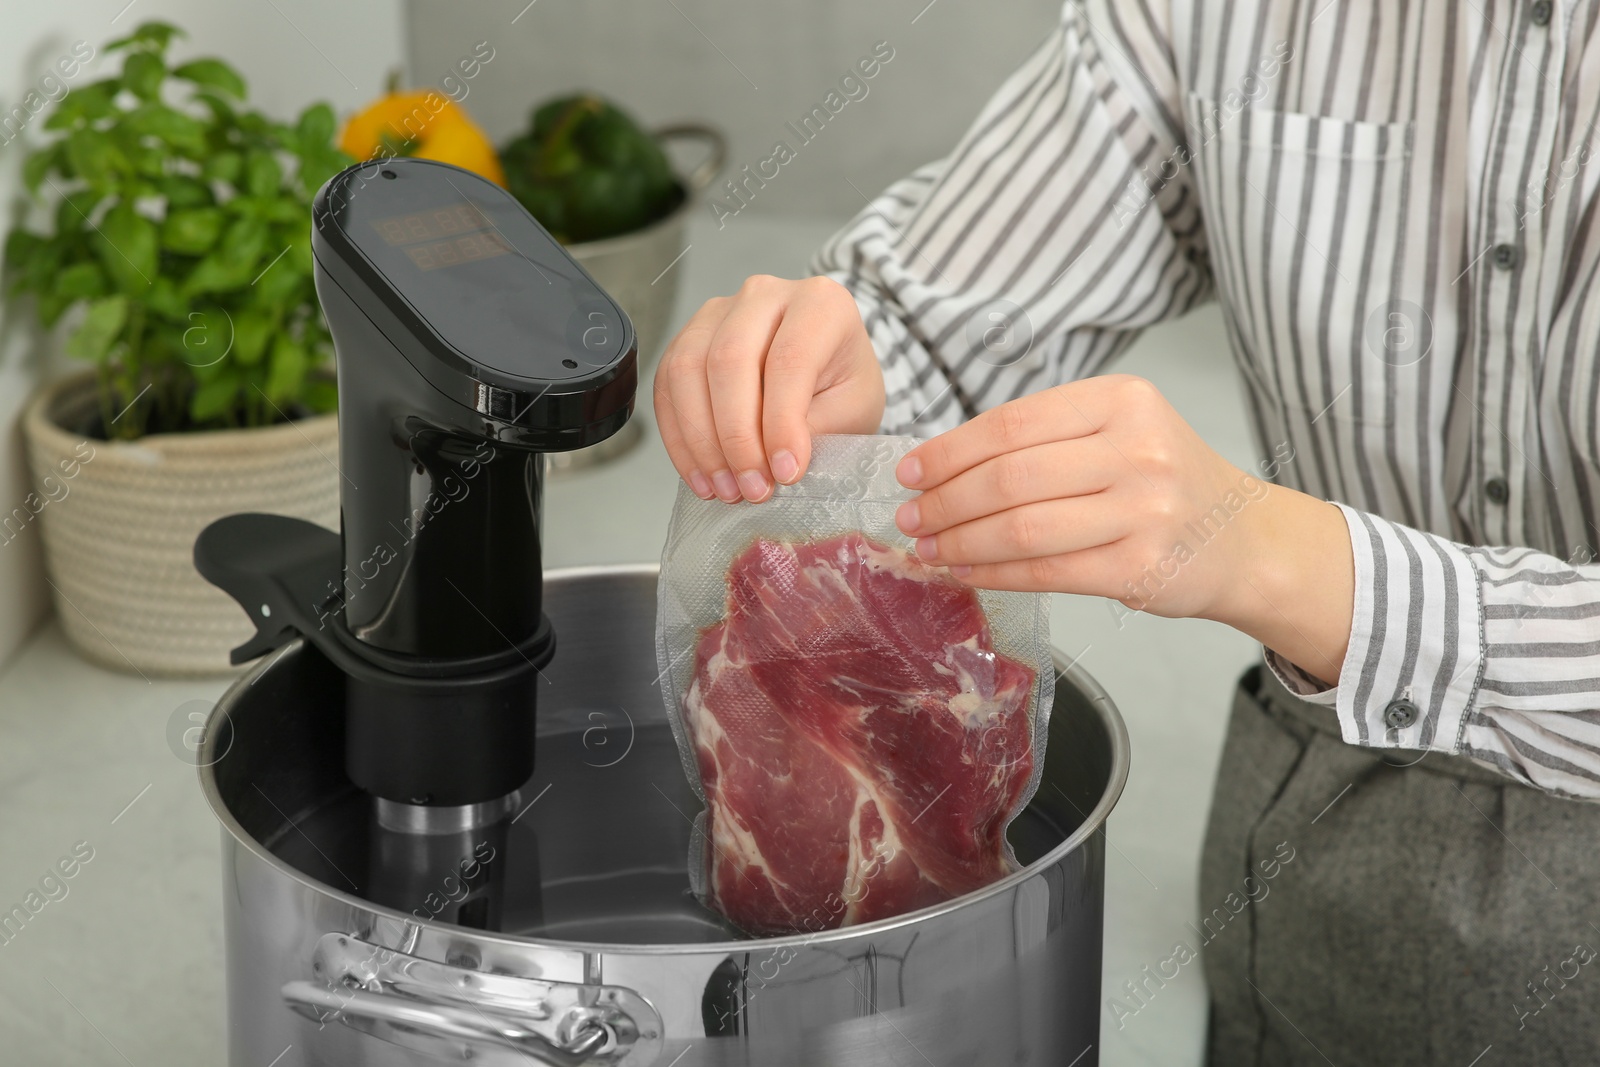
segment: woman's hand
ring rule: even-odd
[[[1335,506],[1242,472],[1209,448],[1150,383],[1130,376],[1107,376],[1069,383],[999,406],[911,451],[896,470],[902,484],[924,492],[898,510],[898,526],[917,539],[917,554],[977,587],[1090,594],[1117,600],[1128,608],[1171,617],[1206,617],[1238,628],[1325,681],[1336,683],[1346,649],[1353,610],[1353,556],[1344,519]]]
[[[814,433],[875,433],[882,418],[885,397],[882,374],[853,298],[840,284],[819,276],[797,281],[753,275],[733,297],[708,300],[670,344],[655,374],[654,407],[663,442],[681,478],[703,499],[763,501],[771,494],[774,481],[791,485],[808,467]]]

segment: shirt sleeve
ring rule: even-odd
[[[1274,653],[1268,663],[1289,688],[1306,699],[1335,707],[1344,740],[1357,745],[1436,751],[1468,757],[1526,785],[1568,798],[1600,800],[1600,567],[1586,560],[1569,562],[1525,547],[1467,547],[1342,505],[1354,548],[1356,593],[1350,642],[1336,687],[1327,689]]]
[[[1169,33],[1154,5],[1087,0],[1065,4],[1058,29],[991,99],[947,159],[924,167],[879,195],[819,252],[812,269],[844,284],[854,295],[885,374],[887,395],[884,430],[930,436],[992,406],[1047,386],[1096,372],[1127,347],[1142,327],[1183,313],[1211,293],[1201,224],[1182,127]]]

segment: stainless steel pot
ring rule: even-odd
[[[897,919],[817,934],[739,941],[689,895],[685,859],[697,802],[686,782],[654,678],[655,566],[555,570],[546,576],[545,603],[560,642],[540,700],[538,774],[523,791],[512,823],[455,863],[447,834],[422,847],[445,853],[443,877],[413,883],[414,905],[380,906],[366,893],[378,850],[371,798],[356,793],[342,772],[342,677],[300,642],[242,677],[215,708],[200,753],[202,787],[222,826],[230,1059],[234,1067],[459,1063],[630,1067],[947,1065],[1083,1067],[1097,1063],[1105,821],[1127,778],[1126,729],[1109,698],[1081,669],[1067,668],[1057,684],[1043,784],[1010,833],[1024,869],[983,891]],[[466,868],[476,860],[499,864],[491,930],[440,921],[467,912],[484,881]]]

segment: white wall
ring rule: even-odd
[[[464,4],[457,0],[408,0],[411,70],[438,77],[481,40],[495,49],[495,57],[469,87],[462,104],[498,142],[525,129],[531,105],[553,95],[586,88],[611,97],[649,126],[676,120],[707,120],[723,128],[731,138],[731,171],[766,160],[779,140],[787,141],[798,154],[746,209],[754,214],[847,218],[863,206],[861,193],[873,194],[921,164],[945,155],[985,101],[1058,23],[1062,0],[788,0],[754,3],[726,0],[507,0]],[[802,147],[784,124],[801,120],[881,40],[894,49],[894,58],[868,83],[866,96],[843,107],[812,143]]]
[[[388,72],[403,63],[403,0],[281,0],[219,3],[214,0],[85,0],[72,4],[6,2],[4,32],[0,34],[0,114],[12,110],[80,39],[95,47],[96,57],[71,84],[84,84],[117,70],[118,60],[100,54],[100,47],[146,20],[160,19],[182,27],[189,36],[172,47],[173,56],[215,55],[233,64],[248,80],[252,103],[267,113],[287,118],[317,98],[331,102],[341,117],[382,93]],[[0,513],[10,512],[29,492],[17,417],[40,376],[65,369],[51,357],[53,344],[34,329],[28,300],[0,306]],[[49,610],[36,522],[9,544],[0,544],[0,665],[5,662]],[[27,148],[37,144],[42,115],[17,139],[0,146],[0,220],[6,229],[29,208],[18,172]]]

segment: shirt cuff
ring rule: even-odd
[[[1282,659],[1270,655],[1268,661],[1293,692],[1313,689],[1306,699],[1335,706],[1344,741],[1363,746],[1458,752],[1465,718],[1476,694],[1484,666],[1484,623],[1481,576],[1464,546],[1339,504],[1348,526],[1354,555],[1355,593],[1350,640],[1336,688],[1316,693],[1316,681],[1295,668],[1296,679],[1280,668]]]
[[[1336,688],[1327,685],[1309,674],[1287,659],[1270,649],[1264,649],[1265,664],[1277,679],[1288,691],[1306,702],[1329,707],[1334,706],[1337,694]]]

